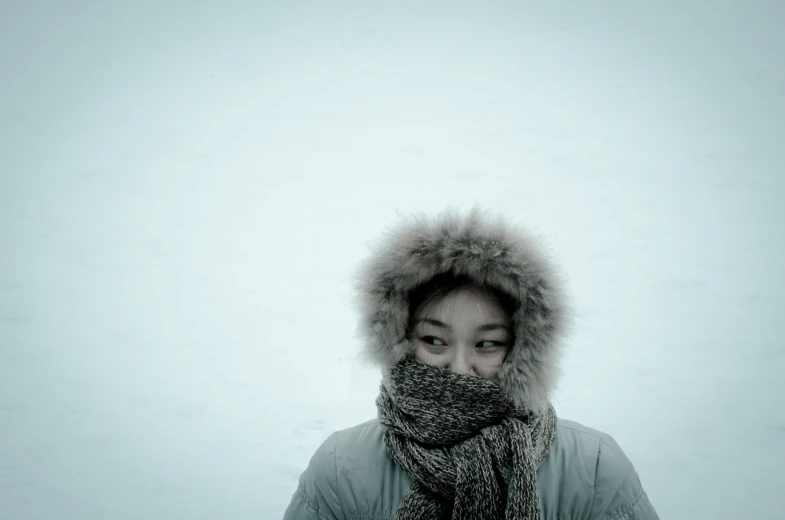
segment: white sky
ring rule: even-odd
[[[0,520],[280,518],[313,451],[331,432],[374,417],[379,374],[358,364],[349,278],[371,242],[402,213],[480,204],[508,215],[540,234],[567,279],[577,322],[567,345],[562,384],[554,400],[559,415],[611,433],[629,455],[662,519],[770,519],[785,507],[785,382],[784,378],[785,246],[785,3],[773,1],[552,2],[276,2],[222,1],[51,2],[12,0],[0,7]]]

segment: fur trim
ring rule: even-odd
[[[361,317],[358,331],[365,356],[386,371],[411,352],[415,347],[405,336],[409,314],[408,292],[439,274],[448,272],[468,276],[480,284],[485,284],[505,292],[518,300],[522,304],[512,317],[516,340],[498,374],[501,384],[515,405],[541,412],[546,408],[560,371],[560,338],[565,328],[566,309],[560,284],[549,268],[532,237],[500,216],[492,218],[476,207],[464,215],[451,208],[432,218],[422,215],[410,217],[391,229],[358,271],[355,283]]]

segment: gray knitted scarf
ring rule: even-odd
[[[540,518],[540,505],[536,482],[536,471],[548,454],[556,434],[556,415],[551,405],[540,415],[518,410],[507,400],[500,384],[495,380],[450,372],[407,357],[392,368],[386,376],[376,403],[380,422],[385,430],[385,443],[390,456],[413,480],[398,508],[395,520],[436,519],[467,520],[478,519],[533,520]]]

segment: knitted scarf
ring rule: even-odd
[[[477,519],[540,520],[540,505],[536,482],[536,471],[548,454],[556,434],[556,415],[550,404],[543,415],[517,410],[506,398],[502,388],[496,380],[455,373],[407,357],[392,368],[386,376],[376,403],[380,422],[384,426],[386,448],[393,461],[412,477],[412,483],[399,505],[395,520],[434,519],[468,520]]]

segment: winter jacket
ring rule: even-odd
[[[638,475],[623,451],[611,436],[571,421],[559,419],[556,438],[548,456],[536,474],[543,520],[658,520],[657,515],[641,485]],[[318,449],[300,478],[299,485],[284,516],[284,520],[393,520],[398,506],[411,482],[410,477],[394,464],[386,452],[382,429],[376,419],[333,434]]]
[[[542,411],[547,406],[559,372],[561,338],[565,329],[567,310],[559,280],[532,238],[526,232],[501,217],[491,218],[476,208],[465,215],[450,209],[432,219],[424,216],[410,218],[387,232],[358,272],[355,287],[360,318],[358,331],[364,356],[386,372],[415,349],[406,335],[409,318],[409,294],[413,289],[441,274],[461,276],[506,294],[518,303],[511,317],[515,341],[495,376],[512,404],[525,410]],[[558,419],[556,438],[548,455],[536,473],[543,519],[619,519],[651,520],[658,519],[633,466],[611,436],[570,421]],[[376,420],[333,434],[315,453],[285,514],[285,520],[392,520],[410,482],[410,477],[395,464],[386,452],[382,428]]]

